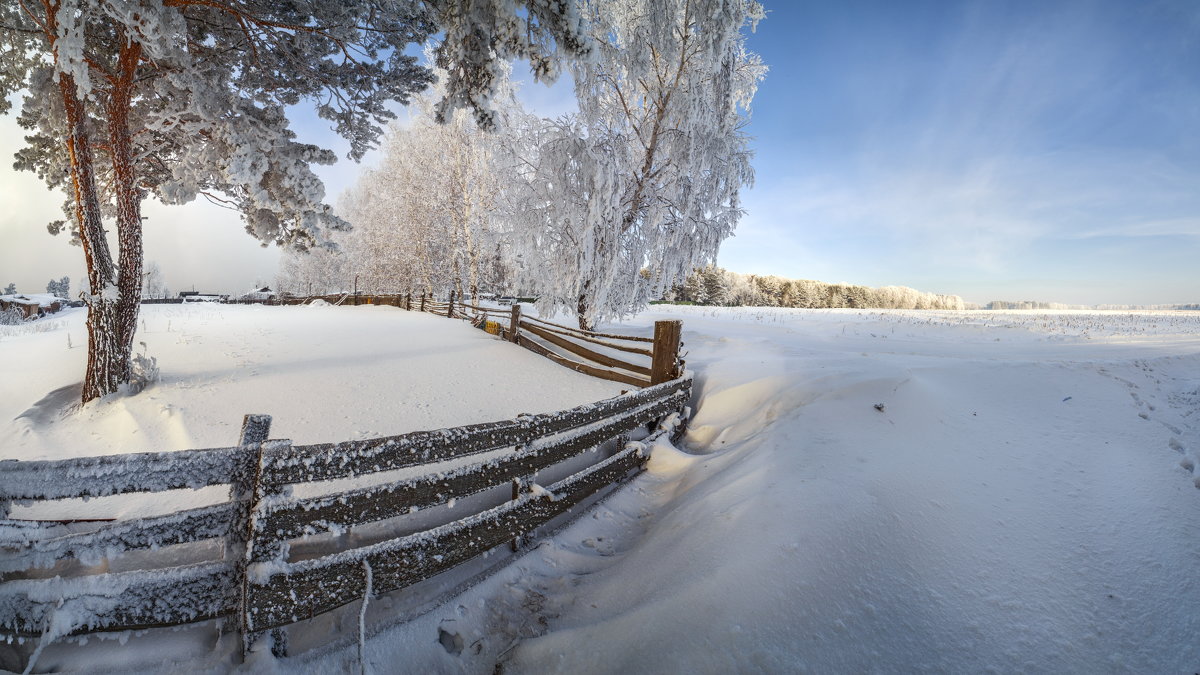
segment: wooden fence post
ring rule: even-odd
[[[511,308],[511,316],[509,330],[509,340],[514,343],[518,343],[519,327],[521,312],[520,303],[514,303]]]
[[[412,307],[412,303],[411,292],[408,292],[405,297],[405,307],[406,311],[411,311]]]
[[[511,499],[515,501],[519,499],[525,482],[520,478],[514,478],[511,483],[512,485]],[[512,552],[517,552],[520,548],[523,539],[519,536],[515,536],[510,542],[510,548]]]
[[[248,619],[251,608],[248,602],[248,567],[250,563],[278,557],[282,554],[281,542],[274,542],[274,546],[263,540],[257,522],[263,499],[269,494],[262,484],[263,454],[266,447],[275,445],[267,441],[271,423],[271,415],[245,415],[238,446],[242,451],[231,495],[237,506],[237,513],[229,536],[230,552],[236,558],[234,583],[239,592],[239,611],[237,617],[232,617],[243,637],[243,660],[257,635],[248,630]],[[286,655],[286,635],[281,631],[271,631],[274,639],[271,649],[277,655]],[[290,444],[290,440],[276,443]]]
[[[455,291],[451,289],[449,296],[449,304],[447,314],[447,318],[454,318]]]
[[[244,587],[245,571],[245,557],[248,547],[252,515],[251,504],[257,472],[258,453],[261,443],[267,439],[270,430],[271,415],[245,415],[238,444],[240,450],[231,486],[231,500],[235,506],[235,513],[226,541],[225,558],[235,560],[233,584],[239,590]],[[229,628],[240,630],[242,626],[241,615],[230,617]]]
[[[655,321],[655,328],[651,374],[651,385],[659,384],[674,379],[678,376],[678,355],[682,322],[678,320]]]
[[[287,656],[288,641],[286,628],[275,628],[268,631],[253,630],[253,614],[260,609],[255,603],[248,573],[250,565],[274,562],[281,563],[286,562],[287,552],[283,541],[266,528],[266,520],[269,516],[265,504],[269,499],[281,497],[284,493],[283,486],[265,483],[262,479],[269,455],[287,454],[292,443],[289,439],[263,441],[259,445],[256,478],[251,499],[248,526],[248,544],[244,559],[246,572],[242,578],[241,610],[243,647],[243,659],[249,651],[251,646],[265,634],[269,634],[271,653],[277,657]]]
[[[426,312],[426,294],[424,290],[421,295],[420,302],[420,306],[419,310],[422,312]]]

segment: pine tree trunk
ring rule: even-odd
[[[84,104],[79,98],[74,78],[66,73],[59,73],[59,92],[62,97],[68,126],[68,147],[76,209],[76,217],[87,268],[89,285],[87,322],[89,345],[88,360],[81,401],[86,402],[116,391],[128,369],[128,354],[122,352],[119,332],[114,265],[102,224],[93,156],[87,131]]]
[[[129,123],[129,115],[134,77],[140,60],[141,45],[134,41],[125,41],[118,59],[118,73],[107,108],[111,162],[113,169],[119,242],[117,320],[121,358],[124,368],[120,378],[121,382],[129,382],[130,366],[141,298],[143,262],[142,224],[140,214],[140,192],[136,184],[136,174]]]

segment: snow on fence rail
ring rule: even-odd
[[[637,473],[644,460],[641,443],[627,441],[648,425],[656,436],[681,426],[692,387],[690,378],[676,378],[641,390],[564,411],[376,439],[307,445],[268,439],[270,417],[247,415],[238,447],[42,461],[0,461],[0,621],[0,635],[8,640],[40,637],[43,643],[68,635],[177,626],[225,617],[241,631],[246,645],[269,631],[278,654],[287,649],[283,628],[375,594],[401,589],[449,570],[506,542],[515,543],[600,491]],[[100,524],[88,532],[71,531],[66,525],[7,519],[10,503],[192,488],[229,484],[231,501],[158,516]],[[397,518],[511,485],[511,497],[466,517],[395,538],[299,560],[289,560],[289,546],[313,535],[345,533],[356,527]],[[70,565],[98,565],[136,552],[207,541],[221,543],[220,559],[168,567],[109,573],[72,572]],[[292,486],[367,475],[419,466],[427,473],[313,497],[292,497]],[[532,478],[552,466],[575,472],[542,489]],[[613,446],[614,454],[576,471],[585,454]]]

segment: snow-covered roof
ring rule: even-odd
[[[11,303],[25,305],[36,305],[40,307],[49,307],[56,303],[65,303],[69,301],[50,294],[12,294],[8,295],[0,295],[0,300]]]

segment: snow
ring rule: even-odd
[[[473,590],[420,619],[382,632],[367,655],[377,669],[406,653],[428,672],[490,672],[498,660],[510,672],[1191,672],[1199,662],[1200,586],[1192,573],[1200,551],[1193,524],[1200,518],[1200,496],[1175,447],[1200,447],[1200,315],[1190,313],[813,311],[677,307],[641,315],[632,323],[648,334],[654,318],[682,318],[689,365],[697,374],[696,414],[679,449],[657,440],[647,474],[592,513]],[[450,630],[480,651],[452,656],[433,645],[439,630]],[[296,660],[307,673],[354,662],[343,652]]]
[[[158,359],[160,378],[138,396],[113,395],[78,410],[79,383],[86,361],[86,311],[71,309],[57,315],[51,330],[33,331],[31,326],[0,326],[0,369],[0,459],[47,460],[74,457],[236,446],[243,417],[250,413],[272,415],[271,438],[288,438],[299,444],[363,439],[512,418],[519,414],[550,412],[615,396],[622,386],[577,374],[460,322],[391,307],[282,307],[199,304],[143,306],[136,340],[147,343],[146,353]],[[216,487],[139,499],[129,496],[92,499],[84,508],[89,518],[144,516],[212,503],[227,497],[227,488]],[[14,506],[13,516],[52,518],[81,509],[78,500],[42,504],[37,512]]]
[[[58,303],[65,304],[67,301],[52,294],[10,294],[8,295],[0,294],[0,301],[24,305],[36,305],[42,308],[50,308],[53,304]]]
[[[1197,467],[1200,439],[1200,312],[986,312],[803,310],[659,306],[612,330],[650,335],[654,319],[683,319],[688,366],[696,378],[689,429],[677,447],[660,434],[626,446],[651,453],[646,473],[488,578],[422,613],[407,593],[374,597],[325,638],[333,643],[278,660],[257,652],[242,668],[283,672],[391,671],[400,663],[413,672],[1193,672],[1200,662],[1200,604]],[[132,399],[114,397],[66,416],[24,416],[0,429],[4,457],[81,454],[230,445],[245,412],[274,414],[273,434],[310,442],[397,433],[557,409],[615,394],[610,384],[579,377],[540,358],[443,319],[382,307],[151,307],[142,336],[163,365],[163,379]],[[119,649],[114,642],[57,645],[42,653],[39,668],[136,671],[231,668],[225,642],[153,630]],[[5,375],[0,381],[0,419],[11,419],[82,371],[79,347],[67,354],[62,331],[82,331],[81,314],[66,313],[57,332],[0,333]],[[516,384],[515,360],[527,357],[542,379]],[[524,389],[545,389],[542,406],[522,399]],[[152,405],[178,411],[160,419]],[[380,399],[399,379],[406,388]]]
[[[768,672],[1181,672],[1199,665],[1200,587],[1192,573],[1200,550],[1193,526],[1200,514],[1200,496],[1175,447],[1199,447],[1200,315],[1193,313],[981,313],[671,309],[664,317],[683,318],[690,366],[698,372],[699,404],[683,447],[697,455],[656,447],[642,500],[631,494],[609,508],[628,519],[638,506],[656,514],[641,536],[623,535],[611,563],[591,574],[537,562],[515,585],[540,592],[568,579],[579,581],[543,636],[523,641],[508,656],[515,671]],[[566,532],[546,557],[568,561],[581,544]]]

